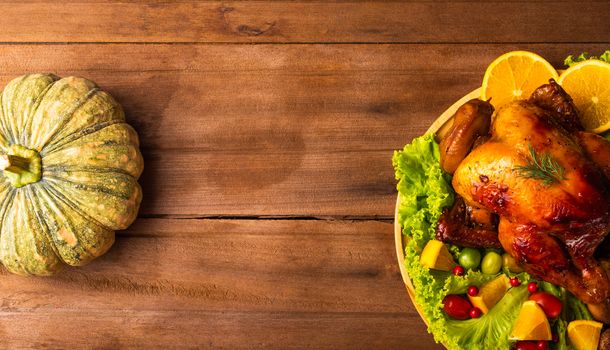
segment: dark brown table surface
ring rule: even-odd
[[[69,268],[53,278],[22,278],[3,271],[0,283],[0,348],[67,349],[179,348],[438,349],[410,302],[401,281],[394,250],[392,223],[396,192],[391,163],[392,152],[426,130],[430,123],[454,101],[479,86],[486,66],[499,54],[516,49],[534,50],[559,67],[567,54],[588,51],[597,54],[610,47],[610,3],[434,1],[405,2],[315,1],[39,1],[0,1],[0,83],[3,87],[13,77],[33,71],[89,77],[115,96],[125,108],[129,120],[140,134],[146,169],[141,180],[145,192],[139,218],[131,228],[118,234],[117,243],[108,254],[84,268]]]

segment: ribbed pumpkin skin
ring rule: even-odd
[[[12,185],[7,176],[0,175],[0,261],[11,272],[24,275],[52,275],[64,265],[80,266],[105,253],[114,242],[114,230],[125,229],[135,220],[142,196],[137,180],[144,168],[137,133],[126,123],[122,108],[110,95],[100,90],[93,82],[77,77],[60,78],[49,74],[33,74],[16,78],[6,86],[0,97],[0,154],[7,154],[12,145],[17,144],[38,152],[42,160],[42,179],[19,188]]]

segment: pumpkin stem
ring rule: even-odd
[[[17,174],[20,174],[29,170],[29,166],[30,160],[26,158],[20,157],[18,156],[5,154],[0,156],[0,169],[6,171]]]
[[[0,170],[3,170],[3,174],[14,187],[20,187],[39,181],[42,176],[42,163],[40,155],[35,150],[31,150],[19,145],[14,144],[8,151],[8,154],[0,155]]]

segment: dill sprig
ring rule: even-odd
[[[545,186],[549,186],[554,183],[565,179],[565,169],[548,153],[543,153],[539,155],[530,142],[529,147],[530,159],[527,165],[514,167],[513,170],[517,171],[521,177],[541,180]]]

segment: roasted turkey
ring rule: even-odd
[[[601,137],[584,131],[570,97],[555,82],[551,82],[537,89],[528,100],[515,101],[500,107],[493,116],[488,135],[479,127],[492,117],[485,101],[468,102],[479,106],[470,119],[456,116],[456,122],[441,144],[442,165],[459,163],[456,169],[445,167],[453,176],[452,185],[459,198],[454,208],[446,211],[438,224],[437,239],[470,246],[501,246],[524,266],[526,271],[535,277],[566,288],[585,303],[597,319],[610,323],[610,280],[600,261],[599,249],[610,230],[610,143]],[[464,156],[455,149],[468,148],[469,153]],[[479,223],[473,212],[486,219]],[[473,132],[465,132],[474,125],[478,129]],[[493,221],[495,215],[497,224],[490,226]]]

